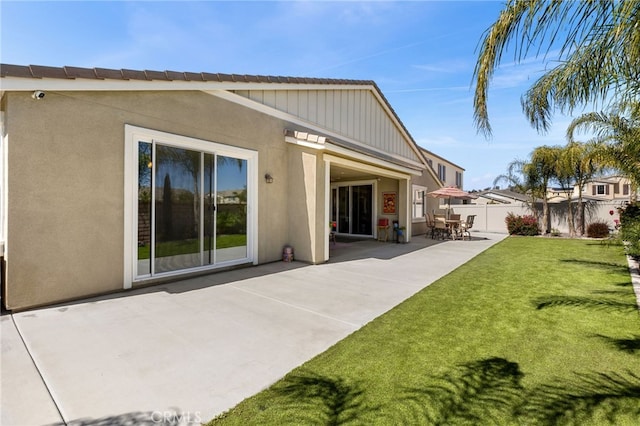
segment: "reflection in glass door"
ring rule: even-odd
[[[337,232],[341,234],[366,235],[369,236],[373,235],[373,185],[369,184],[362,185],[350,185],[338,186],[332,189],[331,209],[332,215],[331,219],[337,223]]]
[[[349,191],[350,187],[346,186],[347,187],[338,187],[338,198],[337,202],[338,206],[338,233],[348,234],[350,233],[349,206]]]
[[[217,156],[217,198],[216,241],[216,262],[218,262],[247,258],[247,161],[233,157]]]
[[[205,152],[141,141],[138,145],[138,237],[137,276],[141,277],[216,264],[248,258],[247,241],[247,160]]]
[[[154,271],[158,273],[189,268],[201,265],[200,253],[200,183],[201,157],[200,152],[166,146],[158,145],[156,149],[155,162],[155,216]]]
[[[204,155],[204,213],[204,256],[203,263],[207,266],[215,263],[214,255],[215,223],[216,210],[215,195],[215,155],[206,153]]]
[[[351,223],[352,221],[351,233],[361,235],[372,235],[372,185],[351,186],[352,197],[351,208]]]

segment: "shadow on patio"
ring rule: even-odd
[[[328,263],[333,263],[350,261],[369,258],[383,259],[387,260],[413,252],[421,249],[439,244],[450,242],[452,240],[444,240],[432,239],[423,235],[418,235],[412,237],[410,242],[406,243],[387,242],[383,242],[373,239],[338,237],[336,243],[330,243],[330,251]],[[471,241],[485,240],[487,238],[475,236],[472,233]]]

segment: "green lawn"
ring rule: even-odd
[[[640,425],[640,317],[622,249],[592,241],[520,237],[509,237],[292,372],[268,389],[246,400],[209,424],[263,425],[306,424],[416,425],[423,424],[513,424]]]

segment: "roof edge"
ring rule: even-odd
[[[79,79],[106,80],[171,81],[202,82],[251,83],[310,84],[353,85],[368,85],[375,86],[374,82],[369,80],[300,77],[238,74],[213,73],[203,72],[190,72],[142,70],[74,67],[70,66],[56,67],[37,65],[18,65],[1,63],[0,68],[0,78],[10,77],[19,78],[42,79],[49,78],[71,80]]]

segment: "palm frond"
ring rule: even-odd
[[[553,68],[535,83],[522,99],[522,106],[532,125],[540,132],[548,130],[554,109],[559,108],[564,111],[571,111],[576,107],[595,100],[613,99],[617,104],[639,98],[640,92],[640,2],[622,2],[611,0],[597,0],[577,2],[558,0],[511,0],[506,5],[496,21],[484,34],[479,46],[478,61],[475,68],[474,120],[479,132],[491,136],[487,104],[490,82],[505,53],[512,47],[516,61],[521,61],[535,49],[534,56],[545,55],[553,48],[560,46],[559,65]]]

